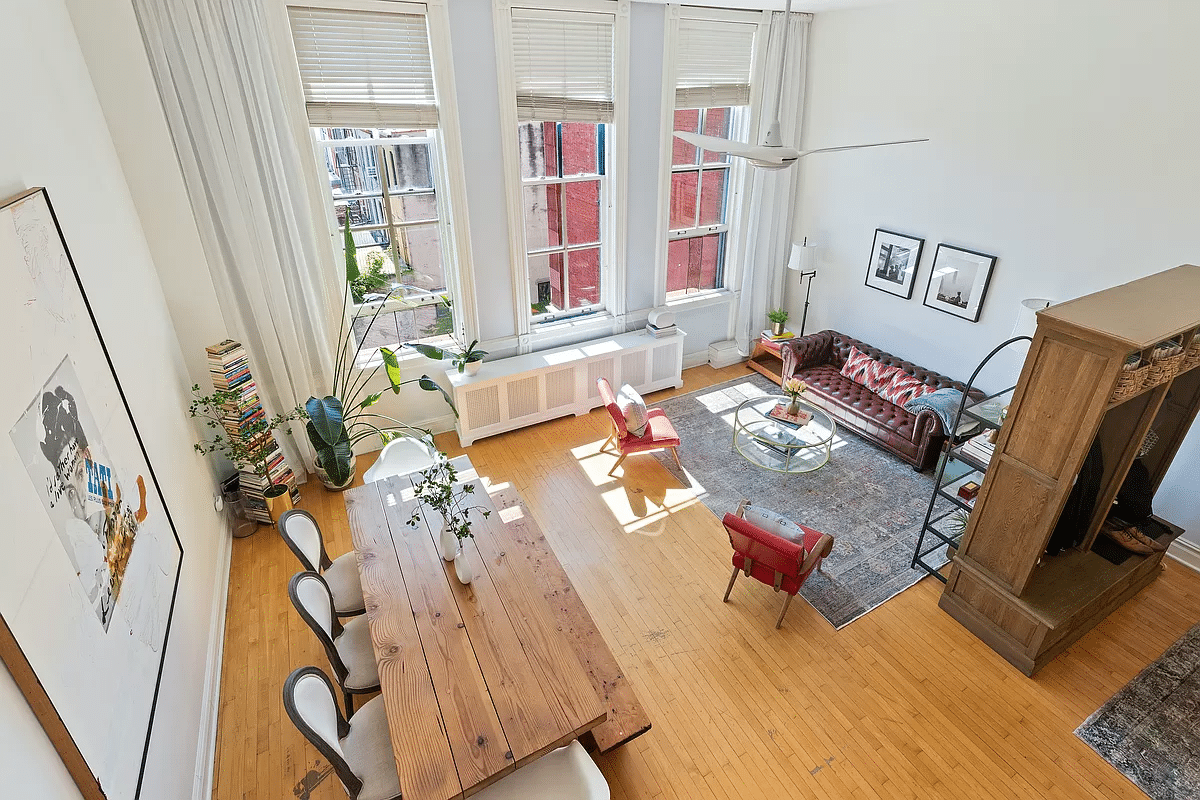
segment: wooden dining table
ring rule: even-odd
[[[457,582],[453,565],[440,557],[436,541],[442,518],[426,507],[420,507],[420,522],[410,526],[417,474],[393,477],[346,491],[345,497],[396,764],[405,800],[446,800],[464,797],[603,723],[608,713],[570,641],[564,635],[531,570],[506,537],[504,509],[495,509],[465,455],[455,459],[460,481],[477,483],[472,502],[493,511],[488,519],[472,511],[473,537],[463,548],[476,576],[468,586]]]

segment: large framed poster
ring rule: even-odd
[[[5,489],[7,525],[0,527],[4,556],[0,562],[0,655],[87,800],[135,800],[139,798],[184,550],[45,189],[33,189],[0,203],[0,261],[7,286],[0,296],[0,330],[6,331],[6,388],[0,400],[8,436],[0,436],[0,466],[13,478]]]

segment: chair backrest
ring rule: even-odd
[[[601,376],[597,381],[597,387],[601,398],[611,418],[619,438],[625,438],[628,432],[625,417],[617,403],[615,394],[609,381]]]
[[[732,548],[754,563],[793,578],[798,578],[801,573],[801,567],[805,554],[804,547],[797,543],[760,529],[755,525],[733,514],[726,513],[722,522],[727,531]]]
[[[343,628],[334,610],[332,595],[325,580],[316,572],[307,571],[294,574],[288,585],[289,597],[300,616],[309,626],[322,644],[339,683],[343,683],[349,673],[336,648],[335,640],[341,635]]]
[[[291,509],[282,514],[277,524],[279,532],[291,550],[301,562],[305,570],[319,572],[329,567],[331,563],[323,544],[323,538],[316,520],[309,512],[298,509]]]
[[[283,702],[288,715],[296,727],[333,767],[349,796],[354,800],[362,789],[362,780],[355,775],[347,762],[340,741],[349,733],[349,725],[337,706],[334,689],[328,677],[318,668],[311,666],[295,669],[285,681],[283,692]]]
[[[364,482],[369,483],[390,477],[402,475],[426,469],[437,461],[437,450],[423,440],[408,436],[403,436],[387,444],[380,453],[375,462],[363,475]]]

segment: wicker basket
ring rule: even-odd
[[[1151,361],[1144,382],[1144,387],[1156,386],[1171,380],[1178,373],[1186,352],[1180,351],[1178,353]]]
[[[1143,387],[1150,368],[1147,363],[1130,370],[1123,370],[1111,397],[1111,401],[1121,401],[1139,392]]]
[[[1200,364],[1200,334],[1197,334],[1194,338],[1187,350],[1184,351],[1183,360],[1180,365],[1179,370],[1181,372],[1189,370]]]

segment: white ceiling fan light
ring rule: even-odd
[[[830,152],[929,141],[925,138],[821,148],[803,151],[782,144],[779,114],[782,96],[783,78],[788,46],[786,36],[781,47],[779,77],[770,125],[761,145],[757,145],[686,131],[673,131],[674,136],[696,147],[713,152],[721,152],[747,160],[755,167],[767,170],[785,169],[799,159],[814,153]],[[791,0],[786,0],[785,17],[791,13]]]

